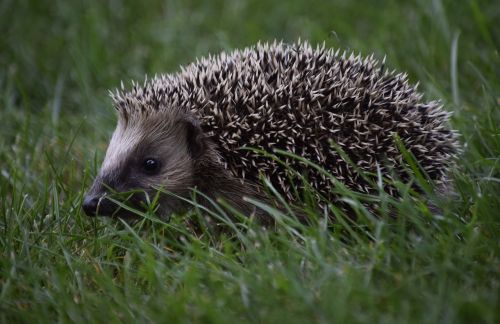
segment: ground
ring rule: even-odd
[[[5,0],[0,3],[0,267],[0,322],[115,322],[119,321],[192,322],[430,322],[498,323],[500,273],[500,131],[500,27],[500,4],[494,0],[332,1],[328,2],[243,0],[237,1],[51,1]],[[273,209],[268,213],[279,221],[274,229],[263,229],[251,222],[229,223],[230,230],[222,235],[205,224],[200,211],[175,216],[166,224],[147,212],[143,221],[132,225],[115,220],[88,218],[81,211],[82,198],[98,168],[116,119],[106,91],[132,79],[142,80],[145,74],[168,73],[200,56],[275,39],[294,41],[298,38],[384,59],[388,67],[407,72],[412,83],[419,83],[426,100],[441,100],[446,109],[454,113],[450,124],[460,132],[464,150],[452,175],[458,195],[436,201],[442,212],[430,213],[423,197],[399,183],[404,198],[396,201],[381,195],[376,199],[398,210],[396,219],[360,211],[356,223],[336,211],[335,222],[324,223],[322,212],[311,210],[311,224],[305,226]],[[193,230],[184,220],[200,218],[201,230]],[[211,217],[224,220],[227,209],[220,208]],[[357,207],[358,201],[346,194]]]

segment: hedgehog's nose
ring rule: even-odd
[[[87,195],[84,199],[82,206],[83,209],[85,213],[89,216],[94,216],[96,215],[98,204],[99,206],[99,199],[101,198],[97,196]]]
[[[98,215],[103,216],[110,216],[114,214],[117,210],[118,206],[110,200],[106,199],[105,195],[95,195],[89,194],[85,196],[82,206],[85,213],[89,216],[94,216]]]

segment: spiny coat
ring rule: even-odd
[[[263,197],[259,176],[266,177],[280,193],[290,200],[294,199],[293,187],[301,186],[300,181],[290,179],[290,168],[306,176],[310,184],[323,196],[330,197],[332,183],[324,174],[292,157],[280,156],[284,164],[250,148],[271,152],[277,149],[292,152],[320,166],[353,190],[367,193],[374,190],[332,144],[338,146],[360,170],[375,174],[380,171],[387,180],[394,174],[405,179],[405,160],[395,142],[395,133],[432,180],[440,184],[446,183],[448,170],[458,151],[457,134],[447,126],[449,114],[435,101],[425,102],[415,86],[409,84],[406,75],[389,71],[371,56],[364,58],[322,47],[312,48],[306,41],[290,45],[274,42],[203,58],[173,74],[162,75],[146,81],[141,85],[134,83],[131,91],[121,90],[111,94],[120,117],[102,168],[89,196],[94,200],[105,192],[103,182],[118,191],[140,188],[152,194],[152,186],[161,186],[182,196],[188,195],[189,187],[197,187],[213,198],[223,198],[248,212],[252,210],[241,200],[242,196]],[[132,159],[139,170],[143,160],[150,156],[162,161],[159,173],[151,176],[125,172],[131,168],[125,161]],[[165,198],[165,213],[182,210],[181,205]],[[387,185],[388,192],[394,194],[392,187]]]

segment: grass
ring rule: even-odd
[[[0,322],[235,322],[428,322],[499,323],[500,270],[500,131],[500,28],[500,5],[494,0],[333,1],[324,3],[300,1],[274,2],[260,0],[222,1],[51,1],[5,0],[0,3],[0,232]],[[398,202],[382,196],[378,200],[396,209],[398,218],[374,218],[362,210],[356,224],[331,207],[339,222],[327,226],[318,211],[309,226],[296,224],[292,218],[270,208],[269,213],[280,221],[275,229],[264,230],[249,220],[230,224],[228,233],[218,234],[196,208],[187,215],[178,215],[165,224],[147,213],[145,219],[132,226],[115,220],[87,218],[81,211],[82,196],[99,167],[115,118],[106,91],[119,85],[120,80],[141,79],[147,74],[173,71],[200,56],[276,38],[291,41],[300,38],[383,58],[395,69],[408,72],[412,82],[418,82],[427,99],[441,99],[448,110],[455,112],[451,123],[461,134],[464,152],[453,175],[458,197],[438,201],[443,215],[429,213],[422,197],[409,192],[407,184],[398,184],[406,198]],[[202,231],[191,229],[189,219],[199,221]],[[215,218],[224,216],[226,209],[215,209]],[[346,201],[356,205],[358,201],[347,194]]]

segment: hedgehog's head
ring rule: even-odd
[[[133,213],[124,208],[120,208],[113,200],[123,201],[125,199],[124,203],[136,209],[141,209],[146,202],[148,196],[152,201],[158,192],[159,187],[172,194],[160,194],[159,202],[160,214],[166,214],[184,210],[185,206],[175,195],[185,196],[189,195],[189,190],[194,184],[194,173],[197,161],[203,154],[205,146],[203,134],[196,118],[180,109],[160,109],[157,103],[146,102],[142,100],[133,100],[129,98],[115,98],[115,103],[119,114],[118,123],[110,142],[101,168],[91,188],[84,199],[83,208],[86,214],[126,217],[133,216]]]

